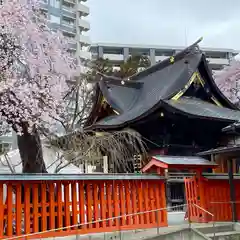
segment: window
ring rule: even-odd
[[[50,0],[50,5],[56,8],[60,8],[60,1],[58,0]]]
[[[54,16],[55,15],[50,15],[50,20],[53,24],[54,23],[60,24],[60,17]]]

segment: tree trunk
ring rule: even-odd
[[[36,128],[34,126],[31,133],[29,133],[27,127],[23,129],[23,133],[22,135],[18,135],[18,146],[22,162],[22,172],[25,173],[47,173],[46,166],[43,157],[43,153],[40,136]]]

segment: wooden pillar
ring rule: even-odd
[[[230,197],[232,212],[232,220],[233,222],[237,222],[236,204],[235,188],[234,183],[233,168],[233,164],[232,159],[228,159],[228,173],[230,189]]]
[[[204,211],[200,211],[202,216],[202,221],[206,221],[208,217],[206,213],[207,212],[204,212],[207,210],[206,207],[204,185],[202,178],[202,169],[197,169],[196,172],[196,177],[199,188],[199,196],[196,197],[199,199],[199,203],[200,207],[202,207],[205,211]],[[198,217],[200,217],[199,215]]]

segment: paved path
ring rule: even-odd
[[[140,230],[134,231],[130,231],[122,232],[122,235],[120,236],[119,232],[113,233],[105,233],[93,234],[89,235],[75,236],[76,235],[65,237],[51,238],[45,239],[47,240],[51,240],[55,239],[62,240],[130,240],[145,239],[147,238],[156,236],[158,233],[157,227],[156,229]],[[163,227],[159,228],[159,232],[162,233],[167,233],[172,231],[179,230],[185,226],[189,226],[188,225],[184,220],[185,212],[170,212],[169,211],[168,216],[169,227]]]

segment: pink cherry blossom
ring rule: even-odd
[[[240,61],[236,60],[233,60],[230,64],[229,66],[225,66],[225,68],[221,71],[217,72],[214,77],[217,84],[224,94],[234,103],[239,103],[240,97]]]
[[[65,101],[63,99],[68,89],[67,81],[72,80],[76,76],[80,76],[80,68],[75,58],[70,55],[67,51],[67,43],[63,36],[58,32],[56,33],[50,30],[47,26],[47,20],[40,13],[38,0],[6,0],[0,7],[0,113],[1,117],[21,132],[21,122],[27,122],[30,126],[34,124],[36,125],[49,122],[63,113],[65,109]]]

